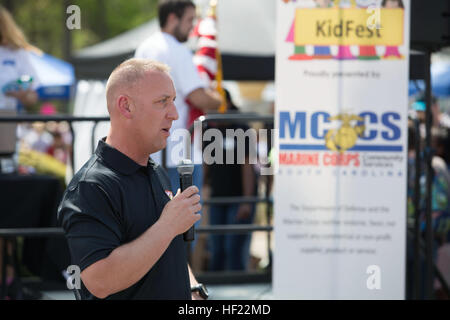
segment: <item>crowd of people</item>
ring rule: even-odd
[[[431,114],[431,146],[426,147],[426,106],[425,97],[421,94],[411,106],[408,127],[408,228],[413,229],[416,217],[420,218],[420,233],[424,236],[426,228],[427,198],[426,151],[431,152],[431,164],[432,168],[431,179],[431,210],[434,240],[433,261],[438,265],[438,269],[447,281],[450,279],[450,154],[450,128],[448,124],[448,113],[441,111],[437,97],[432,97]],[[411,278],[414,258],[412,235],[408,247],[408,262],[409,275]],[[441,284],[437,281],[435,286],[438,296],[444,296]],[[419,165],[420,177],[416,178],[416,165]],[[419,194],[416,194],[416,181],[419,181]],[[417,145],[419,148],[419,162],[416,158]],[[412,286],[409,286],[408,294],[412,297]],[[424,287],[422,283],[421,297],[424,297]],[[419,207],[414,207],[417,202]]]
[[[41,77],[46,76],[37,74],[30,61],[30,52],[41,53],[40,49],[30,44],[22,31],[15,22],[12,16],[4,7],[0,7],[0,59],[2,59],[2,71],[0,75],[0,112],[4,112],[4,115],[14,115],[27,112],[38,103],[41,115],[53,115],[58,111],[50,102],[40,101],[36,90],[39,86]],[[13,153],[18,153],[22,150],[31,150],[49,155],[63,164],[69,164],[71,139],[67,123],[35,123],[27,125],[2,124],[0,128],[3,139],[1,150],[0,165],[1,171],[6,172],[13,170],[23,173],[36,172],[36,166],[31,166],[27,157],[14,157]],[[24,159],[22,163],[16,159]],[[10,144],[7,140],[12,139]],[[13,148],[8,148],[11,144]]]
[[[0,123],[0,173],[5,174],[14,173],[29,174],[38,172],[55,175],[64,180],[65,170],[64,168],[70,155],[70,139],[67,124],[61,123],[35,123],[30,125],[10,123]],[[46,75],[38,75],[30,62],[30,52],[41,53],[39,49],[28,42],[24,34],[15,22],[13,17],[4,7],[0,5],[0,59],[1,63],[0,82],[0,115],[12,116],[27,112],[38,103],[42,105],[41,109],[44,113],[50,106],[39,100],[37,89],[40,83],[40,77]],[[0,274],[6,273],[6,284],[0,278],[0,285],[2,289],[6,286],[7,299],[21,298],[21,294],[17,288],[18,284],[16,272],[12,266],[11,259],[14,253],[12,242],[0,238]],[[8,261],[4,270],[3,258],[4,248],[8,251],[6,255]]]

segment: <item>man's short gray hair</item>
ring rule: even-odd
[[[169,74],[170,69],[168,65],[154,60],[148,59],[133,58],[123,62],[113,70],[107,82],[106,89],[106,94],[108,105],[111,103],[114,95],[113,93],[118,87],[125,88],[130,88],[137,84],[149,71],[156,71],[163,72]]]

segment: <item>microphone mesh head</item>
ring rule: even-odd
[[[177,167],[177,170],[180,175],[188,174],[192,174],[194,170],[194,166],[191,160],[187,159],[182,159]]]

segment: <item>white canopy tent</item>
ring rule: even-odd
[[[274,74],[275,30],[275,2],[271,0],[248,0],[244,1],[234,0],[220,0],[217,8],[218,34],[217,38],[219,49],[222,55],[224,74],[225,80],[273,80]],[[75,53],[72,59],[78,79],[106,79],[115,66],[125,59],[132,57],[137,46],[159,29],[158,20],[154,19],[134,29],[95,45],[83,49]],[[196,43],[191,41],[186,44],[194,51]],[[206,10],[205,1],[200,1],[198,7]]]

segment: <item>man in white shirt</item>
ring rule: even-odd
[[[193,2],[188,0],[161,0],[158,6],[158,14],[161,31],[156,33],[144,41],[136,50],[135,57],[153,59],[166,64],[170,67],[170,73],[174,83],[177,95],[175,103],[179,115],[179,119],[173,122],[171,133],[178,129],[187,129],[187,125],[189,110],[186,100],[205,112],[218,109],[221,103],[221,97],[219,93],[209,88],[200,77],[192,59],[193,55],[187,47],[182,44],[187,41],[195,18],[195,6]],[[175,193],[179,185],[179,179],[176,167],[181,159],[186,156],[186,151],[180,156],[178,152],[180,140],[173,141],[171,138],[177,139],[178,135],[172,135],[167,142],[166,153],[166,167]],[[193,183],[201,190],[202,180],[202,160],[200,146],[194,146],[198,149],[192,152],[192,159],[195,165]],[[151,155],[154,161],[162,163],[161,152]]]

